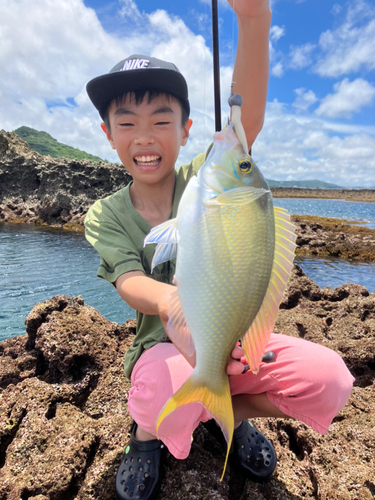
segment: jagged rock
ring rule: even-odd
[[[291,218],[296,226],[297,246],[296,255],[314,255],[324,257],[337,257],[341,259],[363,261],[375,261],[375,229],[341,220],[330,218],[325,218],[314,216],[304,216],[296,215]]]
[[[25,222],[55,225],[72,225],[78,228],[82,228],[84,217],[89,207],[97,200],[107,196],[128,184],[131,178],[122,165],[103,162],[92,162],[88,160],[74,160],[63,158],[56,159],[49,156],[42,156],[30,148],[26,142],[13,132],[9,133],[2,130],[0,134],[0,220],[15,222]]]
[[[82,299],[60,296],[35,306],[26,319],[27,335],[0,342],[0,500],[30,499],[45,500],[90,500],[114,499],[114,480],[128,436],[131,419],[127,411],[127,399],[130,383],[125,379],[122,366],[124,353],[131,344],[135,330],[135,321],[131,320],[120,326],[105,319],[94,309],[85,305]],[[340,354],[356,378],[355,386],[348,404],[335,419],[328,434],[324,438],[300,422],[278,419],[254,419],[255,424],[274,444],[278,457],[278,467],[269,484],[259,485],[243,478],[233,465],[229,465],[224,481],[220,482],[224,456],[218,443],[201,425],[196,431],[191,453],[185,461],[179,461],[170,456],[166,460],[165,477],[158,500],[216,499],[221,500],[370,500],[375,493],[373,469],[375,446],[375,295],[359,285],[345,285],[334,290],[327,287],[321,290],[295,265],[283,302],[275,330],[330,347]]]

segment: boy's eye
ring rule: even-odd
[[[157,122],[156,125],[167,125],[171,122],[164,121],[160,121],[162,122]]]
[[[133,123],[120,123],[119,125],[122,127],[130,127],[134,125]]]

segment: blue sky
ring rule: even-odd
[[[34,0],[32,9],[28,0],[0,0],[0,61],[2,69],[0,84],[0,128],[10,131],[22,125],[46,131],[58,140],[113,161],[117,160],[100,129],[100,119],[85,94],[85,83],[93,77],[106,72],[120,60],[133,53],[145,53],[175,62],[188,80],[194,125],[188,145],[182,149],[179,161],[183,163],[205,149],[211,140],[214,127],[210,2],[201,0],[177,1],[116,0],[105,2],[101,0]],[[328,0],[274,0],[271,5],[273,13],[270,41],[270,79],[265,125],[254,145],[253,154],[266,177],[278,180],[318,179],[350,187],[375,187],[375,3],[367,0],[332,1]],[[225,0],[219,0],[223,121],[228,113],[226,102],[229,93],[237,33],[235,16]]]

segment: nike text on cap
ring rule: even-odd
[[[154,90],[167,93],[179,99],[189,115],[190,107],[188,97],[188,89],[185,79],[178,69],[174,64],[152,57],[140,55],[133,55],[117,63],[108,73],[95,78],[88,82],[86,89],[89,97],[103,119],[106,113],[109,103],[118,96],[126,92],[141,90],[141,91]]]

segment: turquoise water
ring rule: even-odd
[[[86,303],[97,309],[107,318],[120,324],[135,316],[134,311],[123,302],[112,285],[96,277],[98,262],[98,254],[86,241],[83,234],[68,233],[47,229],[40,229],[27,225],[13,225],[0,223],[0,275],[1,279],[0,296],[0,341],[8,337],[25,333],[24,319],[35,304],[61,294],[73,296],[82,295]]]
[[[99,259],[97,253],[86,241],[82,233],[68,233],[50,229],[42,229],[29,225],[12,225],[0,222],[0,340],[25,333],[24,319],[35,304],[61,294],[73,296],[81,295],[87,304],[95,308],[107,318],[120,324],[135,316],[134,312],[118,295],[112,285],[96,277],[96,273]],[[320,287],[327,286],[335,287],[347,283],[362,283],[371,292],[375,291],[375,263],[351,263],[335,259],[326,259],[307,257],[295,260]],[[345,218],[358,220],[361,216],[367,223],[375,222],[375,204],[349,203],[356,206],[358,215],[351,210],[353,215],[346,215]],[[278,199],[276,205],[288,208],[290,212],[302,214],[302,200],[292,200],[296,210],[288,205],[288,199]],[[339,204],[333,203],[343,214],[343,203]],[[323,200],[307,200],[307,211],[311,201],[318,202]],[[339,218],[337,211],[329,216]],[[321,216],[327,216],[326,212]]]

